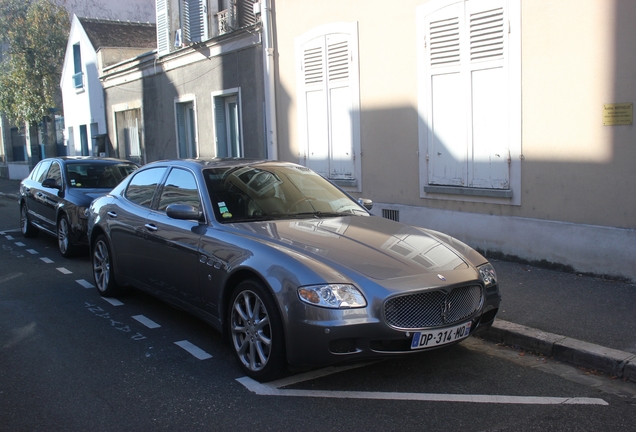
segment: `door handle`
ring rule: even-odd
[[[145,228],[150,231],[156,232],[158,229],[154,224],[145,224]]]
[[[108,216],[112,218],[116,218],[117,217],[117,213],[112,211],[108,211],[107,214]]]

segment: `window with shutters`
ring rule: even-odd
[[[204,41],[208,38],[207,0],[182,0],[181,19],[183,43],[185,44],[196,43]]]
[[[158,54],[167,54],[170,50],[170,26],[169,21],[168,0],[156,0],[157,30],[157,48]]]
[[[300,162],[340,185],[360,190],[360,147],[358,46],[357,23],[339,23],[319,27],[296,39],[298,116],[299,126],[299,142]]]
[[[516,201],[515,192],[520,186],[519,164],[521,135],[520,124],[520,25],[519,0],[447,0],[418,8],[418,33],[420,80],[420,153],[425,155],[424,193],[437,193],[470,196],[479,196]]]
[[[242,138],[241,105],[240,89],[236,88],[212,93],[213,118],[216,146],[216,157],[245,157]]]
[[[192,100],[186,100],[184,101],[176,101],[175,104],[176,126],[177,132],[177,142],[178,158],[198,158],[198,149],[196,136],[196,123],[194,101]]]

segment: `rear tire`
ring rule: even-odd
[[[260,282],[253,280],[246,280],[238,285],[232,294],[227,315],[227,327],[235,357],[243,371],[250,377],[261,382],[269,381],[279,378],[286,369],[287,363],[286,359],[283,327],[278,309],[272,296]]]
[[[101,296],[108,297],[116,296],[122,292],[121,288],[117,284],[114,277],[114,270],[111,251],[107,238],[103,235],[99,235],[96,240],[92,248],[92,263],[94,280],[98,291]]]
[[[66,258],[69,258],[75,255],[77,251],[77,246],[72,242],[72,238],[71,227],[69,223],[66,215],[61,215],[58,221],[57,228],[58,248],[62,256]]]
[[[28,214],[28,210],[26,204],[22,204],[20,207],[20,226],[22,234],[25,238],[37,237],[39,231],[37,227],[36,227],[30,222]]]

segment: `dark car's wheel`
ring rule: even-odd
[[[246,280],[238,285],[233,292],[228,313],[228,329],[233,350],[243,371],[250,377],[259,381],[270,381],[281,376],[286,367],[284,336],[281,319],[278,310],[270,293],[258,282],[254,280]]]
[[[108,241],[104,235],[100,235],[95,242],[92,251],[92,260],[94,280],[100,295],[107,297],[111,297],[121,293],[121,288],[116,284],[113,272],[114,269],[112,264],[111,251]]]
[[[67,258],[71,257],[75,255],[77,249],[76,245],[72,241],[71,228],[66,215],[61,215],[58,221],[57,227],[58,247],[60,252],[63,257]]]
[[[20,208],[20,226],[22,234],[24,237],[28,238],[37,236],[39,230],[30,222],[28,214],[28,210],[26,204],[22,204]]]

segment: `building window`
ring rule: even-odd
[[[196,129],[194,103],[193,101],[188,101],[186,102],[177,102],[175,106],[177,131],[178,157],[181,158],[198,158],[198,153],[196,137]]]
[[[425,155],[422,159],[422,178],[424,196],[428,198],[435,194],[462,195],[460,199],[481,200],[478,196],[516,201],[515,195],[520,195],[518,169],[521,137],[520,122],[520,24],[518,0],[465,1],[449,0],[440,7],[434,8],[425,5],[418,8],[418,43],[420,72],[420,154]]]
[[[83,80],[82,66],[80,45],[78,44],[73,45],[74,67],[73,84],[76,89],[82,89],[84,85]]]
[[[237,88],[220,93],[212,95],[213,103],[213,116],[215,128],[216,146],[216,151],[217,157],[244,157],[244,152],[242,138],[241,107],[240,106],[240,93]]]
[[[341,23],[319,27],[296,39],[296,59],[298,71],[297,92],[301,163],[342,186],[356,187],[360,191],[360,158],[355,156],[360,155],[359,87],[357,23]]]
[[[141,124],[141,108],[136,108],[115,112],[115,123],[118,146],[117,152],[118,156],[140,164],[142,163]]]
[[[183,41],[184,44],[195,43],[205,41],[208,37],[208,33],[207,0],[182,0],[181,5],[181,25]]]

